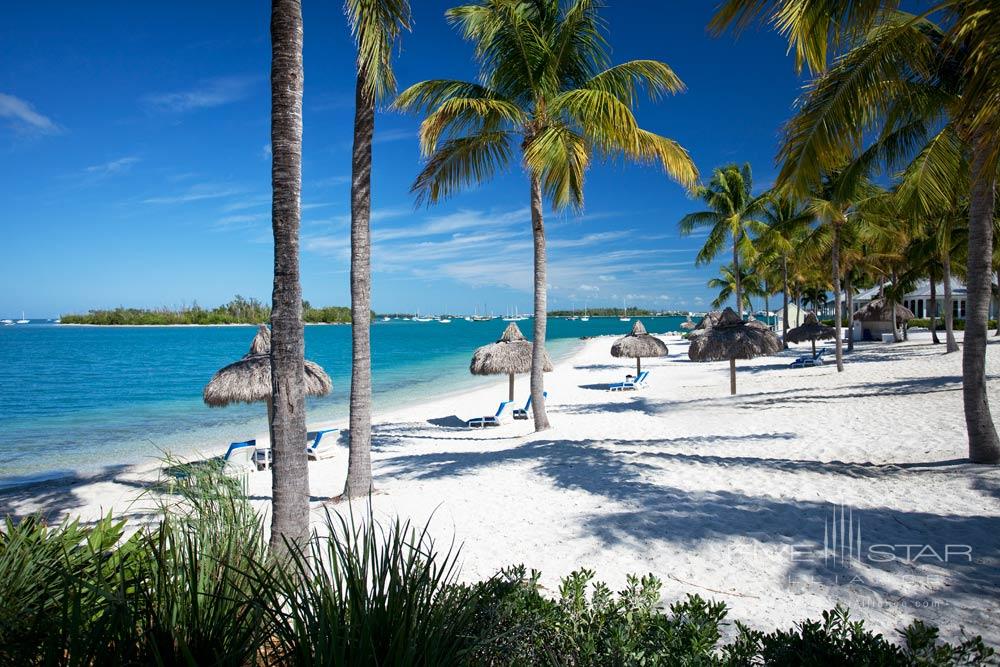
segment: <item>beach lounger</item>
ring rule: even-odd
[[[247,441],[231,443],[223,459],[223,472],[227,475],[238,478],[245,493],[248,488],[250,473],[257,470],[256,457],[256,440]]]
[[[511,405],[512,401],[505,401],[500,403],[499,407],[494,415],[475,418],[468,420],[466,424],[468,428],[481,428],[500,425],[506,416],[507,408]]]
[[[529,394],[529,397],[523,408],[514,410],[512,414],[513,419],[518,420],[527,420],[529,417],[529,411],[531,408],[532,402],[532,398]],[[543,391],[543,397],[547,398],[547,391]]]
[[[819,366],[824,364],[822,357],[828,353],[828,348],[823,348],[818,350],[815,355],[807,355],[801,356],[794,360],[789,366],[793,368],[799,368]]]
[[[624,382],[611,384],[608,388],[609,391],[615,391],[636,390],[644,387],[649,371],[642,371],[631,381],[627,380]]]
[[[337,436],[327,434],[336,433],[339,435],[339,429],[326,429],[307,433],[307,438],[308,442],[305,449],[308,456],[313,459],[319,459],[331,453],[337,442]]]

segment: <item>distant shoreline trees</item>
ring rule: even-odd
[[[84,314],[66,314],[61,316],[61,323],[66,324],[111,325],[208,325],[231,324],[257,324],[271,321],[271,306],[253,298],[247,299],[237,294],[230,302],[210,309],[201,307],[196,303],[176,309],[168,308],[145,309],[120,307],[112,309],[93,309]],[[303,301],[303,320],[308,323],[351,323],[350,308],[341,306],[312,307],[308,301]]]

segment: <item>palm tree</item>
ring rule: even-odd
[[[349,412],[349,461],[343,496],[349,498],[369,494],[372,488],[371,451],[372,390],[370,323],[371,313],[371,234],[370,230],[372,150],[376,104],[395,91],[395,80],[391,65],[391,54],[399,32],[409,27],[409,8],[407,0],[346,0],[345,9],[357,46],[356,102],[352,159],[351,210],[351,267],[352,367]]]
[[[631,110],[644,87],[653,99],[683,90],[683,84],[666,64],[652,60],[635,60],[608,68],[608,49],[596,1],[581,0],[565,3],[558,0],[483,0],[449,10],[447,16],[473,44],[481,67],[480,83],[436,79],[415,84],[400,94],[395,104],[399,109],[426,112],[420,133],[422,151],[429,159],[413,185],[419,201],[438,202],[470,184],[483,182],[510,166],[517,149],[528,176],[534,252],[534,318],[531,393],[535,430],[548,429],[543,380],[546,327],[546,257],[543,198],[556,210],[570,206],[582,209],[584,176],[593,154],[624,157],[642,163],[658,162],[671,177],[689,188],[697,181],[697,171],[687,152],[676,142],[640,128]]]
[[[985,366],[998,163],[1000,158],[1000,32],[1000,8],[994,0],[943,1],[937,8],[949,27],[944,31],[925,18],[899,13],[897,0],[726,0],[711,23],[716,32],[735,24],[739,29],[759,19],[773,22],[788,38],[799,68],[805,64],[815,71],[827,69],[829,47],[853,46],[835,62],[834,68],[812,85],[805,105],[790,128],[782,154],[785,165],[778,183],[792,183],[801,188],[817,181],[825,169],[843,162],[852,150],[874,134],[880,136],[879,147],[870,157],[891,163],[920,144],[934,149],[936,172],[929,172],[923,196],[946,195],[946,189],[935,184],[934,173],[950,174],[956,154],[968,154],[970,189],[968,254],[967,313],[963,355],[963,396],[971,461],[981,463],[1000,463],[1000,440],[989,410]],[[943,116],[948,122],[936,134]]]
[[[819,312],[826,308],[829,301],[825,287],[810,287],[802,290],[802,303],[814,311]]]
[[[790,294],[789,287],[789,260],[805,237],[806,227],[813,218],[800,201],[772,190],[768,196],[763,212],[763,221],[766,227],[757,239],[758,252],[771,253],[780,258],[783,305],[782,331],[784,339],[790,326],[788,311]],[[786,349],[788,343],[783,343]]]
[[[720,266],[720,276],[710,279],[707,283],[707,287],[719,290],[718,296],[711,303],[712,307],[719,309],[736,294],[737,285],[742,286],[741,299],[741,309],[752,312],[753,308],[750,296],[764,294],[753,270],[747,267],[740,267],[740,275],[737,275],[732,264]]]
[[[299,246],[301,177],[303,72],[302,61],[303,32],[300,0],[273,0],[271,18],[272,65],[271,70],[272,222],[274,245],[274,273],[271,320],[271,365],[273,409],[270,421],[270,440],[273,454],[272,477],[272,507],[270,548],[275,555],[284,554],[287,544],[306,540],[309,533],[309,488],[307,458],[303,445],[306,435],[304,369],[304,335],[299,267]]]
[[[701,265],[712,261],[722,250],[727,240],[731,242],[733,274],[736,282],[734,291],[736,308],[742,317],[743,308],[740,259],[752,260],[754,254],[753,237],[764,229],[762,219],[768,195],[752,196],[752,175],[749,163],[745,163],[742,167],[732,164],[716,168],[708,186],[699,187],[695,194],[707,204],[709,210],[687,214],[678,225],[682,236],[690,235],[697,228],[708,228],[709,232],[702,249],[696,257],[696,264]]]

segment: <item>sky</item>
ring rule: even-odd
[[[237,294],[270,301],[272,274],[269,131],[269,3],[261,0],[87,3],[39,0],[7,6],[0,28],[0,316],[52,317],[93,308],[219,305]],[[418,208],[409,189],[422,164],[416,135],[420,118],[386,110],[377,115],[373,167],[373,304],[377,312],[531,311],[532,259],[527,176],[519,167],[442,203]],[[610,0],[603,11],[614,62],[647,57],[668,63],[687,86],[686,92],[653,103],[643,99],[636,112],[640,126],[679,141],[691,154],[706,182],[716,165],[751,162],[757,191],[773,182],[778,135],[802,87],[781,37],[765,29],[714,38],[705,30],[715,3],[707,0]],[[703,237],[679,237],[677,221],[702,205],[655,167],[624,164],[595,162],[587,176],[583,213],[547,211],[550,308],[630,305],[655,309],[702,310],[715,295],[706,286],[719,264],[695,268],[694,259]],[[304,0],[304,121],[301,253],[303,296],[316,306],[349,304],[349,186],[354,84],[354,49],[339,0]],[[476,79],[472,49],[443,18],[455,0],[413,0],[413,31],[403,35],[395,66],[401,87],[430,78]]]

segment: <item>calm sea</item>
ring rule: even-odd
[[[256,330],[249,326],[199,327],[88,327],[33,323],[0,327],[0,488],[56,477],[96,473],[111,466],[146,462],[162,456],[164,451],[221,453],[228,442],[247,438],[266,430],[263,404],[210,409],[201,400],[201,390],[217,369],[243,356]],[[468,364],[474,348],[497,339],[506,325],[504,321],[472,322],[456,319],[452,323],[392,321],[373,324],[374,403],[377,412],[492,381],[469,375]],[[346,417],[350,367],[350,331],[348,326],[306,326],[306,357],[322,365],[333,379],[333,393],[327,397],[309,400],[309,423]],[[592,318],[589,322],[549,319],[549,351],[555,360],[572,353],[583,336],[626,333],[632,325],[614,318]],[[682,318],[642,318],[651,333],[677,330]],[[518,323],[530,339],[531,319]],[[527,393],[525,380],[520,381],[518,394]]]

